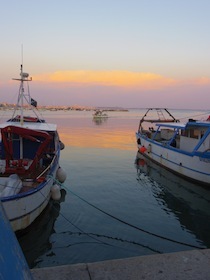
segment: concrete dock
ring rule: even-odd
[[[167,279],[172,280],[205,280],[210,279],[210,249],[204,249],[202,250],[194,250],[175,253],[162,254],[136,257],[126,259],[112,260],[94,263],[78,264],[53,267],[49,267],[37,269],[32,269],[31,272],[34,280],[45,280],[47,279],[66,280],[128,280],[133,279],[138,280],[163,280]]]

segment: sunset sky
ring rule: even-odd
[[[0,58],[0,103],[4,102],[15,103],[19,85],[11,78],[18,78],[22,61],[22,48],[24,71],[29,73],[33,78],[30,88],[31,96],[43,105],[115,106],[128,108],[161,107],[187,109],[210,109],[210,5],[210,0],[64,0],[38,0],[34,1],[16,0],[1,1],[0,18],[0,33],[1,37]]]

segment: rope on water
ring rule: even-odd
[[[101,209],[93,204],[89,202],[72,191],[63,184],[59,184],[67,190],[72,194],[81,200],[95,209],[96,209],[106,215],[128,226],[135,229],[145,233],[152,236],[165,240],[178,244],[186,246],[193,248],[200,249],[205,249],[205,247],[202,247],[179,241],[166,237],[156,234],[144,229],[134,225],[119,218]],[[59,183],[58,181],[57,183]]]
[[[153,252],[161,254],[162,252],[158,250],[152,248],[147,245],[142,244],[138,242],[121,238],[117,237],[109,236],[104,234],[92,233],[93,232],[86,233],[78,232],[66,231],[64,232],[57,232],[57,234],[61,234],[78,235],[86,235],[90,237],[91,236],[96,236],[102,238],[110,239],[111,240],[118,241],[123,243],[127,243],[135,245],[148,249]],[[112,245],[110,246],[114,247],[118,247],[120,246]],[[107,245],[107,243],[105,243],[103,244]],[[121,246],[120,248],[122,249]],[[127,251],[127,248],[126,249]]]

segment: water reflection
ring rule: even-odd
[[[105,123],[106,121],[107,123],[108,118],[94,118],[92,119],[93,123],[95,123],[97,125],[101,125]]]
[[[35,267],[38,262],[37,260],[42,254],[51,249],[52,245],[50,241],[50,237],[54,232],[54,226],[55,222],[59,215],[60,209],[60,203],[65,200],[66,191],[63,189],[61,189],[61,197],[60,201],[56,202],[54,201],[50,201],[47,207],[43,213],[36,219],[32,225],[27,228],[27,230],[17,234],[17,238],[22,249],[27,262],[30,268]]]
[[[66,146],[88,148],[101,148],[127,150],[136,150],[136,144],[134,124],[133,125],[132,120],[125,120],[113,119],[109,118],[109,120],[100,125],[95,123],[92,119],[82,119],[82,121],[78,120],[73,123],[68,121],[68,126],[63,123],[63,126],[59,130],[60,139]]]
[[[188,231],[193,233],[199,241],[208,248],[210,247],[210,225],[208,222],[210,218],[210,190],[203,187],[187,181],[177,176],[151,161],[143,157],[137,152],[136,164],[138,179],[142,183],[150,182],[147,184],[154,188],[154,195],[165,212],[171,210],[176,216],[182,227]]]

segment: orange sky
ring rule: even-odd
[[[106,86],[130,87],[131,88],[154,89],[175,86],[182,84],[210,85],[210,78],[206,77],[201,77],[189,80],[183,80],[166,77],[153,73],[146,73],[123,71],[93,71],[80,70],[76,71],[59,71],[52,73],[44,73],[39,75],[33,76],[33,80],[36,81],[49,83],[53,82],[58,83],[72,83],[82,85],[92,85],[96,84]]]
[[[205,108],[209,107],[210,101],[210,63],[209,54],[210,38],[209,33],[210,19],[209,15],[210,1],[205,0],[195,1],[172,1],[160,0],[142,1],[138,0],[122,1],[81,1],[62,1],[38,1],[30,2],[30,5],[20,5],[14,1],[12,10],[10,1],[2,1],[1,6],[2,14],[0,18],[1,26],[7,26],[2,29],[1,38],[0,101],[5,102],[12,102],[11,97],[16,88],[13,81],[9,83],[10,79],[18,77],[21,62],[25,72],[29,72],[35,82],[31,86],[31,92],[42,105],[72,105],[77,104],[83,106],[120,106],[125,107],[144,106],[164,106],[168,107]],[[22,30],[18,34],[17,30]]]
[[[166,76],[155,73],[149,72],[116,71],[110,71],[72,70],[70,71],[59,71],[44,73],[37,75],[31,75],[33,80],[30,84],[30,91],[32,96],[37,100],[39,104],[46,105],[70,105],[91,106],[114,107],[134,108],[159,107],[187,109],[209,109],[210,97],[210,79],[206,76],[196,77],[183,79]],[[16,100],[10,100],[13,92],[17,93],[18,87],[17,82],[10,80],[9,82],[0,84],[1,102],[15,103]]]

